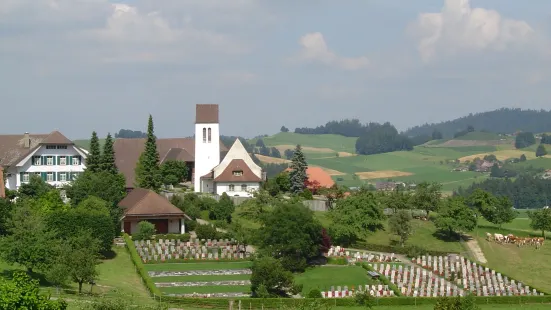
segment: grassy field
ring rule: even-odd
[[[152,264],[145,264],[146,271],[162,271],[166,272],[185,271],[229,270],[246,269],[250,268],[252,262],[201,262],[197,263],[174,263]],[[194,285],[184,286],[179,286],[159,287],[160,291],[166,294],[181,294],[204,293],[246,293],[250,291],[250,286],[236,285],[207,285],[201,286]],[[190,284],[194,282],[229,281],[249,280],[251,275],[245,274],[238,274],[234,275],[203,275],[181,276],[174,276],[152,277],[155,284],[170,283],[185,283]]]
[[[78,140],[73,140],[74,144],[86,150],[89,150],[90,146],[90,139],[80,139]],[[102,149],[105,141],[104,137],[99,139],[100,148]]]
[[[375,284],[371,278],[367,276],[367,272],[362,267],[356,266],[331,266],[327,265],[322,267],[314,267],[301,274],[295,275],[295,283],[304,285],[302,292],[303,296],[307,295],[312,289],[318,289],[321,291],[328,291],[332,286],[336,287],[339,286],[358,287],[358,285]]]

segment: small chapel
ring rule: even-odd
[[[266,175],[258,165],[256,165],[241,142],[238,138],[221,160],[220,139],[219,108],[218,104],[197,104],[196,109],[195,132],[195,158],[193,180],[195,192],[211,193],[221,195],[223,192],[230,196],[245,197],[251,197],[255,191],[259,189],[262,182],[266,180]]]

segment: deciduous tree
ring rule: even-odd
[[[301,287],[293,283],[293,274],[284,268],[280,261],[274,258],[266,256],[255,260],[251,268],[252,272],[251,279],[251,289],[254,297],[287,297],[300,291]]]
[[[100,148],[99,141],[97,134],[94,130],[90,141],[90,149],[88,154],[86,158],[86,170],[92,172],[97,172],[101,170],[101,161],[102,161]]]
[[[110,133],[108,133],[104,143],[103,152],[101,158],[100,170],[108,172],[113,174],[117,174],[118,170],[115,163],[115,158],[114,145],[113,147],[114,142]]]
[[[291,170],[289,174],[290,184],[291,182],[290,191],[295,194],[301,193],[305,187],[305,182],[308,178],[307,174],[307,170],[308,166],[305,159],[301,146],[297,145],[294,151],[293,156],[291,160],[292,161],[290,166]]]
[[[521,132],[516,135],[515,142],[515,147],[518,149],[525,148],[530,146],[536,143],[535,137],[534,137],[533,133],[529,132]]]
[[[170,184],[172,185],[176,185],[186,179],[188,174],[188,168],[185,162],[173,160],[169,160],[160,165],[160,170],[162,178],[162,183],[166,185]]]
[[[412,200],[413,205],[416,209],[423,210],[427,213],[427,217],[429,216],[430,212],[436,210],[439,205],[441,197],[441,184],[434,182],[435,183],[422,182],[416,186],[415,193]]]
[[[0,280],[0,310],[23,309],[58,310],[63,310],[67,309],[67,303],[63,300],[52,300],[47,296],[40,294],[39,285],[38,280],[32,280],[28,275],[21,271],[15,271],[12,281]]]
[[[209,212],[209,219],[214,220],[222,220],[228,222],[226,223],[231,223],[232,218],[232,214],[235,209],[234,203],[228,195],[224,192],[221,196],[217,204],[213,205],[211,210]]]
[[[472,231],[476,226],[477,219],[475,211],[467,206],[463,197],[455,196],[453,197],[447,198],[438,210],[438,216],[435,221],[435,225],[438,230],[450,237],[456,236],[460,237],[461,233]]]
[[[156,144],[156,138],[154,134],[154,126],[151,114],[149,117],[148,124],[147,139],[145,143],[145,148],[139,159],[135,169],[136,175],[136,185],[140,188],[150,189],[157,192],[160,190],[162,183],[159,165],[159,155]]]
[[[13,205],[11,201],[7,199],[1,198],[0,199],[0,237],[6,234],[7,232],[7,224],[11,216],[12,211],[13,209]]]
[[[18,192],[18,196],[21,198],[37,198],[41,196],[55,188],[43,181],[41,177],[33,174],[30,178],[28,183],[24,183],[19,187]]]
[[[67,241],[66,251],[63,256],[68,272],[68,274],[72,281],[78,284],[80,294],[82,291],[82,287],[84,283],[90,283],[96,280],[99,274],[96,268],[100,262],[98,254],[101,247],[99,240],[93,237],[90,231],[82,231],[77,234],[70,237]]]
[[[400,238],[400,243],[402,248],[409,238],[413,233],[413,229],[412,218],[410,211],[401,209],[403,210],[399,210],[392,215],[389,220],[389,225],[390,231],[394,234],[398,235]]]
[[[126,193],[125,189],[126,185],[124,176],[120,173],[114,174],[104,171],[96,173],[85,172],[78,178],[72,182],[71,186],[66,186],[66,194],[71,200],[71,204],[75,206],[79,204],[90,196],[94,196],[106,201],[111,208],[115,208],[120,201],[125,197]]]
[[[530,225],[532,229],[541,231],[542,232],[542,236],[545,237],[545,231],[551,231],[551,209],[549,208],[543,208],[545,209],[540,209],[535,211],[529,212],[528,211],[528,215],[531,220],[531,221]]]

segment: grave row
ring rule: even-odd
[[[468,291],[477,296],[528,296],[543,295],[543,293],[538,293],[536,289],[530,289],[530,287],[507,277],[496,271],[472,262],[466,258],[458,255],[449,255],[447,256],[420,256],[413,260],[414,263],[420,265],[424,270],[428,270],[434,274],[445,278]]]
[[[376,297],[394,297],[395,295],[393,290],[389,289],[388,285],[382,285],[359,285],[356,291],[353,286],[349,291],[348,285],[341,288],[341,286],[337,286],[336,291],[334,286],[331,286],[330,290],[321,292],[323,298],[340,298],[353,297],[355,293],[360,292],[368,292],[371,296]]]
[[[429,271],[418,267],[403,265],[379,264],[375,263],[370,265],[375,270],[390,280],[390,282],[397,286],[403,296],[422,297],[464,296],[464,292],[461,288],[457,286]]]
[[[189,287],[212,286],[250,286],[251,283],[250,280],[232,280],[228,281],[213,281],[191,282],[159,282],[155,283],[155,286],[160,287]]]
[[[234,292],[230,292],[232,293],[201,293],[179,294],[167,294],[167,296],[174,297],[195,298],[241,298],[250,297],[250,294],[246,293]]]
[[[149,271],[148,274],[149,276],[155,278],[155,277],[188,276],[216,276],[239,275],[252,275],[252,269],[224,269],[222,270],[197,270],[175,271]]]
[[[383,254],[376,254],[368,252],[360,251],[351,251],[341,247],[337,246],[338,247],[331,247],[328,252],[326,257],[342,257],[347,258],[348,262],[353,263],[358,261],[361,262],[399,262],[394,253],[389,255]]]
[[[169,242],[158,243],[154,242],[143,242],[135,241],[136,248],[141,259],[146,263],[152,261],[165,261],[174,259],[195,260],[237,260],[250,259],[251,254],[247,252],[245,245],[231,244],[227,244],[223,246],[219,243],[213,246],[203,245],[199,243],[187,242],[177,242],[173,243]]]

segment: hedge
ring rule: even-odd
[[[133,242],[127,233],[123,233],[123,237],[125,241],[132,260],[135,266],[137,272],[143,280],[146,287],[153,296],[158,295],[160,296],[161,294],[160,290],[156,287],[154,282],[149,276],[147,271],[145,269],[141,259]]]
[[[380,279],[383,284],[388,285],[389,288],[393,291],[394,291],[395,295],[399,297],[402,296],[401,292],[398,288],[397,286],[390,282],[388,278],[387,278],[382,275],[380,275]],[[361,264],[361,267],[368,271],[372,271],[376,272],[376,270],[372,267],[369,265],[365,263]]]

